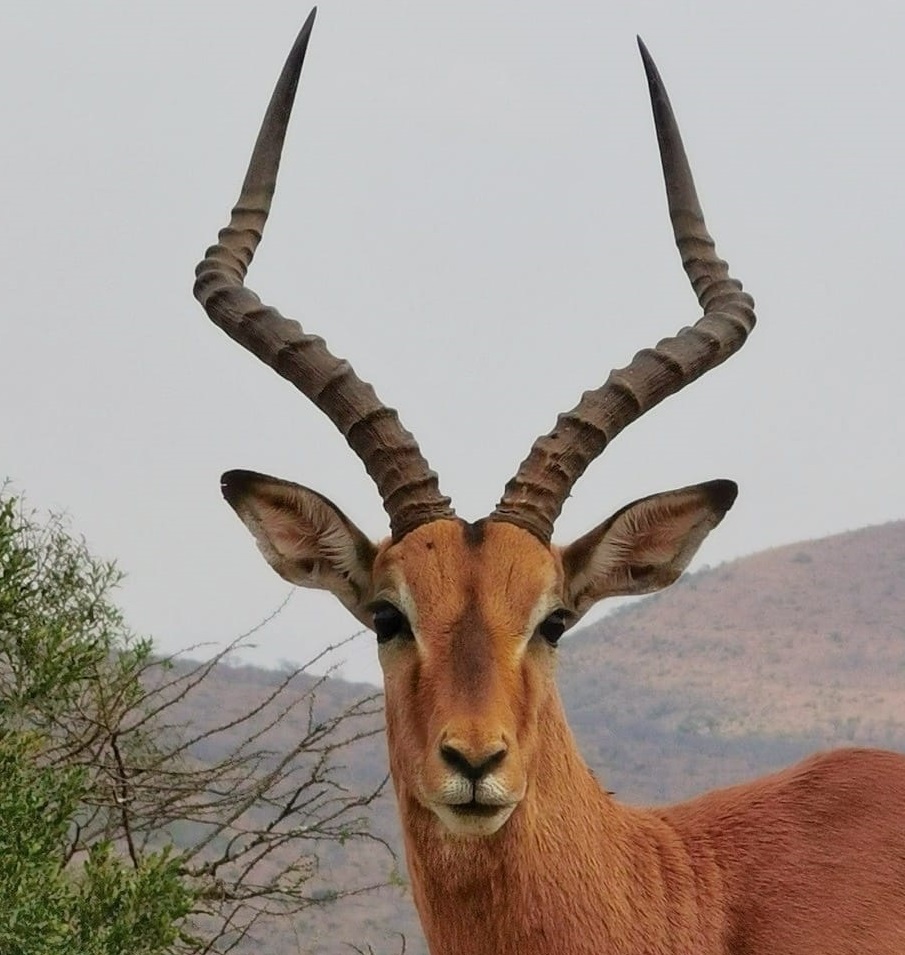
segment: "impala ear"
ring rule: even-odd
[[[566,597],[570,609],[579,616],[601,599],[608,596],[645,594],[659,590],[674,582],[682,573],[707,535],[722,519],[737,497],[737,484],[726,480],[718,480],[656,494],[631,503],[562,551]]]
[[[299,586],[326,590],[334,594],[357,618],[370,627],[371,619],[365,608],[369,595],[372,568],[377,548],[333,503],[313,490],[284,480],[244,470],[232,470],[221,477],[222,494],[254,536],[260,550],[270,565],[285,579]]]

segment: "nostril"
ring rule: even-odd
[[[507,754],[507,747],[503,746],[487,757],[481,767],[482,775],[490,772],[501,764]]]
[[[440,752],[443,759],[450,767],[458,771],[471,778],[472,770],[472,766],[462,753],[456,748],[447,742],[440,745]]]
[[[467,755],[463,750],[448,742],[443,742],[440,747],[441,756],[448,765],[472,781],[476,781],[493,770],[502,763],[508,751],[505,745],[490,753],[472,754]]]

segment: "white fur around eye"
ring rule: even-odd
[[[544,594],[538,600],[528,617],[526,628],[523,633],[519,653],[523,652],[541,624],[549,615],[561,607],[561,603],[555,594]]]
[[[386,601],[394,606],[405,616],[415,642],[420,643],[418,635],[419,629],[419,619],[418,610],[409,588],[404,579],[397,579],[390,585],[381,587],[375,594],[374,602]]]

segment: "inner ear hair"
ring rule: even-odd
[[[626,506],[562,551],[567,600],[576,613],[582,614],[597,601],[608,596],[645,594],[662,589],[678,579],[710,531],[717,526],[736,498],[737,486],[732,481],[716,480],[644,497]]]
[[[223,495],[252,534],[266,560],[281,577],[299,586],[326,590],[334,594],[361,620],[370,626],[370,618],[365,609],[371,585],[371,573],[377,550],[376,545],[330,500],[312,489],[281,479],[251,471],[235,470],[224,474],[221,481]]]

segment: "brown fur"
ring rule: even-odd
[[[553,652],[540,643],[515,662],[510,647],[543,588],[562,586],[561,565],[528,536],[512,551],[513,528],[492,525],[484,547],[466,557],[456,539],[457,523],[435,524],[378,557],[375,577],[403,578],[419,611],[419,647],[390,647],[381,654],[386,676],[388,743],[416,903],[431,951],[439,955],[542,955],[774,953],[778,955],[841,955],[845,953],[905,953],[905,757],[867,750],[843,750],[818,756],[776,775],[664,809],[646,810],[622,806],[603,791],[577,752],[553,680]],[[448,833],[411,784],[435,761],[432,743],[440,727],[454,720],[469,721],[475,739],[497,726],[513,729],[527,786],[524,799],[498,832],[483,838],[458,838]],[[464,650],[496,685],[490,698],[473,698],[453,656]],[[429,560],[422,537],[434,540]],[[471,630],[463,647],[462,622]]]
[[[577,753],[554,682],[555,641],[604,596],[653,592],[675,581],[736,498],[735,483],[721,479],[637,500],[563,550],[548,545],[555,520],[576,479],[617,433],[650,408],[738,350],[754,325],[753,301],[730,276],[707,233],[672,110],[653,62],[642,45],[675,235],[704,314],[696,326],[639,353],[537,440],[490,518],[472,525],[457,519],[410,433],[349,366],[242,286],[269,211],[282,143],[314,17],[312,11],[292,49],[274,93],[230,225],[198,266],[195,292],[213,321],[307,394],[339,428],[376,482],[390,519],[392,540],[376,547],[329,501],[309,489],[252,472],[230,471],[222,479],[223,493],[249,528],[272,568],[296,584],[328,590],[378,635],[385,678],[389,752],[417,905],[433,955],[905,955],[905,756],[853,750],[818,757],[777,775],[665,810],[622,807],[600,788]]]
[[[574,622],[595,600],[613,593],[644,592],[675,579],[732,499],[713,493],[714,483],[663,493],[630,505],[568,548],[550,547],[514,525],[490,520],[476,528],[451,518],[422,525],[397,542],[365,547],[361,533],[323,498],[299,486],[244,472],[230,499],[276,570],[300,584],[330,588],[363,621],[377,604],[389,602],[405,615],[407,626],[379,645],[385,680],[388,748],[416,904],[432,955],[905,955],[905,756],[855,748],[819,755],[778,774],[666,808],[642,809],[621,805],[603,790],[578,754],[555,684],[556,651],[537,628],[554,611]],[[467,770],[492,758],[494,766],[467,783]],[[359,601],[350,595],[349,576],[369,593]]]

